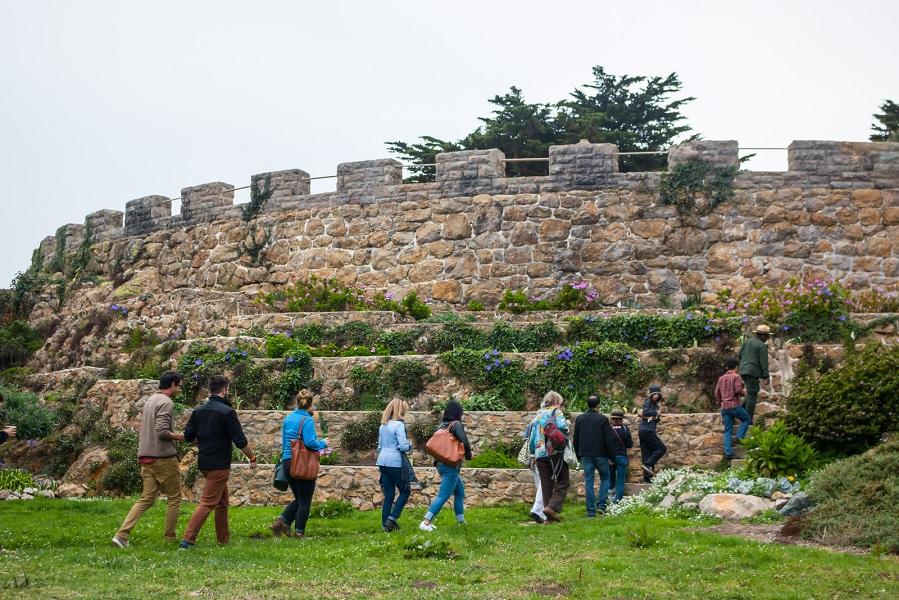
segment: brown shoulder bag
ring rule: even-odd
[[[308,417],[304,416],[300,423],[299,430],[299,435],[297,439],[291,441],[291,457],[289,473],[292,478],[302,480],[315,480],[318,474],[320,465],[320,455],[318,451],[308,449],[303,442],[303,428],[305,421]]]
[[[461,463],[464,457],[464,447],[462,443],[450,430],[455,422],[450,422],[446,429],[440,428],[430,437],[425,446],[425,451],[439,461],[456,468]]]

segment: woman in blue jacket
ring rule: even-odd
[[[282,460],[289,463],[292,457],[291,441],[302,438],[303,443],[309,450],[318,451],[328,447],[328,439],[318,439],[313,418],[312,395],[302,393],[295,398],[292,411],[285,417],[282,427]],[[312,499],[317,481],[295,479],[288,474],[288,484],[295,497],[270,527],[276,536],[291,535],[290,527],[293,523],[296,529],[292,537],[305,538],[305,527],[309,516]]]
[[[384,498],[382,504],[382,528],[386,533],[400,528],[397,522],[411,493],[410,480],[404,464],[409,459],[404,455],[412,449],[406,433],[406,428],[403,420],[409,408],[408,403],[398,398],[394,398],[383,411],[379,431],[377,465],[380,472],[380,483]]]

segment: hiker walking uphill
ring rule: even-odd
[[[130,533],[144,513],[154,504],[160,493],[165,494],[167,501],[164,534],[164,540],[176,541],[176,529],[182,495],[180,467],[175,441],[184,441],[184,434],[173,432],[173,402],[171,398],[181,390],[182,375],[173,371],[166,371],[160,378],[158,391],[150,396],[143,405],[139,437],[138,452],[143,488],[141,497],[132,507],[118,531],[112,539],[112,543],[121,549],[128,546]]]
[[[595,517],[597,513],[603,514],[607,507],[610,478],[609,461],[620,452],[620,444],[616,438],[608,419],[598,412],[599,399],[595,396],[590,396],[587,401],[588,411],[578,416],[575,421],[573,439],[573,449],[584,470],[584,475],[587,517]],[[596,470],[600,475],[599,498],[598,506],[596,501],[594,485]]]
[[[752,422],[760,388],[760,380],[768,381],[769,377],[768,362],[768,350],[767,341],[770,336],[770,328],[765,325],[758,325],[754,332],[755,335],[746,340],[740,348],[738,353],[739,361],[739,373],[746,388],[746,396],[743,406],[746,410],[750,423]]]
[[[667,452],[667,448],[657,434],[657,425],[661,418],[661,406],[663,399],[660,386],[652,384],[649,389],[649,396],[644,402],[640,416],[641,420],[638,431],[644,482],[649,483],[653,480],[656,464]]]
[[[543,401],[546,407],[538,411],[529,441],[529,453],[534,456],[540,478],[545,515],[548,523],[561,521],[560,515],[570,484],[569,466],[564,460],[564,451],[568,436],[569,424],[561,409],[563,402],[562,396],[553,390],[544,394]]]
[[[729,358],[724,362],[727,372],[718,379],[715,391],[715,397],[720,406],[720,411],[724,427],[723,442],[725,459],[733,459],[732,439],[734,419],[740,420],[740,426],[736,435],[737,439],[741,440],[745,437],[750,424],[750,418],[742,403],[742,397],[745,393],[744,385],[740,377],[736,372],[739,362],[736,358]]]
[[[228,483],[231,468],[232,444],[242,451],[249,461],[251,470],[256,468],[256,456],[245,436],[235,411],[228,400],[229,380],[222,376],[214,376],[209,379],[208,389],[211,397],[192,412],[184,432],[185,441],[190,442],[196,441],[198,445],[198,467],[206,479],[201,498],[187,525],[180,548],[186,550],[194,546],[198,535],[210,512],[215,511],[215,530],[218,543],[223,545],[231,541],[228,519],[229,498]]]

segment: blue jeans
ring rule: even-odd
[[[627,475],[627,471],[629,463],[628,457],[625,455],[616,455],[614,458],[614,469],[611,473],[611,479],[613,480],[615,492],[613,501],[617,503],[622,500],[624,493],[625,482]],[[610,462],[610,468],[613,466]]]
[[[733,458],[732,437],[734,419],[740,420],[740,425],[736,435],[737,439],[743,439],[746,435],[751,422],[751,418],[746,409],[741,406],[739,406],[725,410],[721,409],[721,414],[724,425],[724,453],[727,458]]]
[[[588,516],[595,516],[596,512],[596,505],[594,487],[595,478],[594,475],[594,470],[598,471],[600,476],[599,497],[599,511],[606,511],[609,488],[609,480],[610,474],[608,457],[581,457],[580,461],[584,472],[584,476],[586,495],[586,506]]]
[[[388,519],[396,522],[400,515],[411,494],[411,490],[408,481],[404,481],[403,471],[402,467],[393,467],[379,466],[380,474],[380,483],[384,498],[382,505],[382,525],[386,523]],[[394,503],[396,490],[399,490],[399,495]]]
[[[453,468],[438,461],[437,466],[438,473],[442,476],[438,492],[431,504],[424,518],[429,521],[433,521],[436,516],[447,501],[452,494],[454,498],[453,507],[457,522],[464,522],[464,486],[461,477],[459,468]]]

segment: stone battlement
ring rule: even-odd
[[[337,205],[353,202],[369,203],[381,199],[398,200],[407,194],[432,199],[483,194],[496,195],[633,187],[658,184],[660,172],[620,173],[618,169],[618,147],[612,144],[594,144],[583,141],[577,144],[552,146],[549,151],[549,176],[507,177],[505,169],[505,155],[498,149],[444,153],[437,155],[435,183],[402,184],[402,164],[394,158],[343,163],[337,166],[337,188],[335,192],[310,194],[310,174],[299,169],[256,174],[251,177],[251,188],[270,197],[261,211],[268,212],[326,204]],[[823,141],[794,141],[788,149],[788,172],[743,172],[738,183],[745,186],[780,187],[887,188],[899,186],[899,143],[866,143]],[[172,215],[172,199],[157,194],[128,201],[124,212],[106,209],[87,215],[84,224],[67,224],[67,239],[76,245],[83,239],[84,227],[90,227],[93,239],[100,241],[240,217],[243,205],[234,205],[234,186],[221,181],[182,188],[180,214]],[[739,167],[737,141],[693,141],[672,147],[668,155],[669,168],[694,160],[703,160],[718,166]],[[46,257],[55,253],[55,237],[50,236],[41,244]]]

